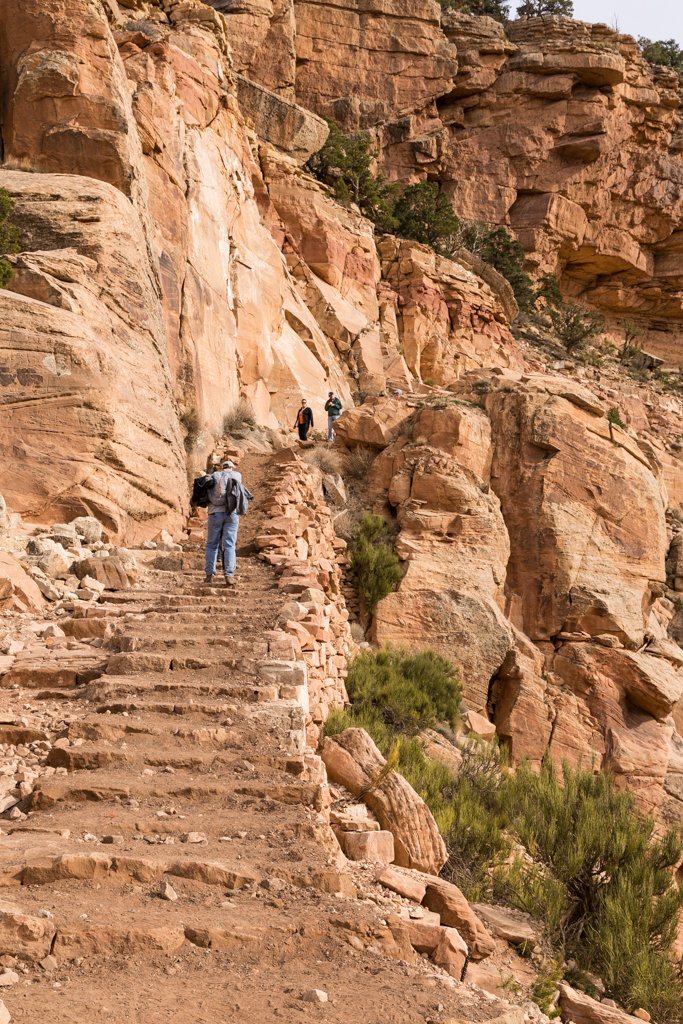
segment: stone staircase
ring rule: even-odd
[[[237,591],[201,585],[201,542],[195,538],[173,570],[150,569],[138,589],[109,593],[91,617],[73,618],[72,623],[98,623],[92,636],[108,635],[107,648],[92,648],[100,666],[80,677],[43,679],[31,699],[57,701],[66,726],[46,758],[56,774],[38,779],[21,820],[3,821],[0,842],[0,962],[21,974],[4,998],[15,1022],[73,1024],[94,1020],[146,1024],[217,1024],[230,1021],[438,1021],[480,999],[419,959],[382,917],[387,901],[366,869],[345,863],[327,822],[328,790],[322,761],[307,747],[304,709],[272,671],[262,672],[269,655],[266,634],[274,625],[283,596],[276,586],[276,571],[251,553],[239,558]],[[261,517],[245,519],[239,545],[249,552]],[[245,479],[266,478],[267,461],[252,458]],[[33,683],[29,675],[12,695],[17,706]],[[497,1016],[488,1000],[478,1020]]]

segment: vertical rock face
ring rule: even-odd
[[[648,343],[668,359],[681,360],[672,336],[683,317],[681,294],[680,228],[683,217],[680,107],[682,90],[676,73],[646,64],[634,41],[600,25],[587,25],[567,19],[527,19],[504,28],[491,20],[450,13],[443,18],[444,34],[457,46],[460,66],[453,90],[437,100],[440,122],[404,122],[402,138],[393,127],[385,130],[384,160],[389,172],[440,178],[462,217],[507,224],[522,242],[532,267],[561,275],[565,287],[613,316],[636,316],[649,331]]]
[[[457,69],[456,50],[440,31],[440,8],[431,0],[356,0],[349,3],[312,0],[295,3],[297,70],[295,88],[299,101],[350,128],[366,127],[387,119],[429,108],[431,101],[449,89]],[[326,70],[321,74],[321,63]]]
[[[509,608],[519,610],[519,625],[534,641],[551,639],[562,631],[612,635],[630,648],[642,645],[645,626],[644,610],[652,604],[651,586],[663,583],[667,544],[661,491],[647,459],[630,436],[612,429],[592,394],[575,385],[548,378],[530,376],[526,384],[511,391],[497,390],[487,399],[497,441],[491,483],[500,499],[513,544],[507,583]]]
[[[347,130],[370,128],[376,136],[385,173],[398,181],[439,180],[462,217],[506,226],[521,240],[534,271],[558,273],[567,292],[580,295],[615,319],[634,316],[646,331],[647,346],[670,361],[681,361],[675,334],[683,320],[681,258],[683,251],[683,178],[680,80],[674,71],[646,64],[634,40],[602,25],[590,25],[563,18],[525,19],[504,27],[493,19],[440,11],[430,0],[337,3],[294,0],[293,7],[209,1],[229,15],[237,66],[255,80],[284,93]],[[277,40],[274,62],[253,60],[253,37]]]

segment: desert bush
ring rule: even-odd
[[[606,415],[608,422],[625,430],[626,424],[621,418],[619,407],[614,406],[609,409]]]
[[[683,49],[675,39],[661,40],[650,40],[649,38],[640,36],[638,42],[644,57],[649,63],[668,67],[678,71],[683,71]]]
[[[188,454],[192,453],[195,449],[201,432],[202,426],[198,410],[195,405],[183,412],[180,417],[180,421],[184,432],[184,445],[185,449]]]
[[[524,251],[520,243],[503,227],[490,228],[481,222],[475,222],[464,226],[460,235],[460,243],[503,275],[510,283],[520,310],[527,311],[531,309],[536,299],[531,278],[524,269]]]
[[[4,288],[10,281],[14,272],[13,267],[6,257],[19,252],[20,232],[17,226],[12,223],[10,219],[14,206],[14,202],[6,189],[0,187],[0,288]]]
[[[551,273],[545,273],[540,279],[536,288],[534,302],[538,302],[539,299],[543,299],[547,308],[558,308],[562,303],[562,295],[557,277]]]
[[[411,736],[440,722],[454,722],[458,715],[461,697],[461,689],[455,665],[430,649],[413,654],[401,648],[388,648],[382,650],[362,653],[351,662],[346,683],[348,693],[355,711],[375,711],[392,732]]]
[[[611,994],[630,1010],[645,1005],[660,1021],[674,1021],[673,1008],[683,997],[682,979],[667,957],[675,935],[683,894],[674,886],[672,873],[681,852],[680,840],[673,830],[655,839],[653,822],[638,813],[630,793],[617,791],[609,775],[563,766],[561,780],[548,759],[538,775],[523,766],[507,779],[503,790],[511,829],[534,860],[528,876],[544,873],[553,881],[553,901],[558,901],[559,886],[564,887],[564,910],[556,918],[553,938],[585,969],[599,973]],[[543,904],[541,888],[531,876],[522,891],[526,897],[532,886]],[[519,861],[514,869],[522,877],[527,869]],[[547,896],[539,914],[547,922]]]
[[[559,983],[563,976],[563,961],[559,958],[544,965],[530,990],[530,997],[545,1014],[551,1019],[559,1017],[560,1011],[555,1004],[555,999]]]
[[[488,16],[500,21],[505,21],[509,15],[509,5],[500,0],[440,0],[442,8],[448,10],[453,10],[480,16]]]
[[[362,445],[356,445],[350,450],[346,459],[345,474],[351,478],[361,480],[365,479],[373,462],[377,454],[376,450],[368,446]]]
[[[451,202],[436,182],[427,181],[408,186],[396,203],[394,211],[397,233],[403,237],[429,245],[441,255],[448,257],[453,255],[458,246],[457,240],[460,229],[460,222],[453,210]]]
[[[389,184],[381,173],[372,170],[373,156],[369,137],[363,132],[346,135],[333,121],[328,121],[330,131],[325,146],[308,160],[306,167],[316,178],[330,187],[338,201],[346,205],[353,203],[382,231],[391,231],[394,226],[393,208],[395,200],[395,186]]]
[[[341,460],[337,452],[329,450],[328,448],[319,448],[306,453],[304,457],[305,461],[315,466],[320,469],[322,473],[332,475],[338,475],[342,472]]]
[[[235,431],[247,426],[254,426],[256,422],[255,414],[251,403],[246,399],[242,397],[224,414],[222,426],[224,434],[230,434]]]
[[[555,332],[570,353],[580,348],[585,342],[594,338],[599,334],[604,325],[603,317],[598,313],[581,306],[573,302],[568,302],[549,310],[549,315]]]
[[[396,588],[402,577],[399,560],[394,548],[392,531],[381,517],[365,513],[361,520],[360,527],[349,547],[351,571],[354,578],[357,591],[366,611],[372,613],[378,602]]]
[[[534,17],[546,15],[560,15],[569,17],[573,17],[573,0],[524,0],[517,8],[517,17]]]

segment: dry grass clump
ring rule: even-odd
[[[323,473],[327,475],[340,475],[342,471],[342,464],[338,453],[328,448],[318,448],[304,454],[304,460],[311,465],[316,466]]]
[[[253,407],[248,399],[241,397],[236,402],[225,414],[223,420],[222,426],[224,434],[230,434],[239,429],[256,424],[256,418]]]
[[[375,450],[368,446],[359,445],[352,448],[349,453],[346,460],[346,475],[354,479],[360,480],[365,478],[377,454]]]

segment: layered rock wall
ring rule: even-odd
[[[283,81],[302,104],[348,129],[370,128],[388,176],[400,182],[439,180],[462,218],[505,226],[522,241],[531,271],[558,274],[564,290],[604,310],[616,335],[623,317],[637,320],[647,346],[670,362],[681,363],[683,196],[681,85],[675,71],[647,64],[634,40],[606,27],[560,18],[525,19],[503,26],[492,19],[450,12],[441,15],[432,2],[354,0],[344,4],[295,0],[284,18],[279,8],[267,16],[259,10],[259,32],[287,32],[281,51],[296,52]],[[245,14],[220,0],[210,1],[234,18],[238,36]],[[252,65],[249,74],[271,86],[271,67]],[[251,44],[237,39],[239,53]]]

